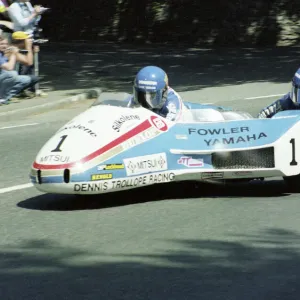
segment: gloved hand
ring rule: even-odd
[[[277,102],[275,102],[273,103],[262,110],[261,111],[258,116],[258,118],[269,118],[273,116],[277,111],[276,106],[277,106]]]
[[[258,114],[257,118],[261,119],[266,118],[267,118],[267,116],[264,110],[263,110]]]

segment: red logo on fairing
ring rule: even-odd
[[[195,159],[191,157],[181,157],[177,162],[178,164],[183,165],[187,167],[203,167],[204,165],[203,159]]]
[[[168,129],[168,127],[164,120],[162,120],[162,119],[155,116],[151,116],[151,118],[150,116],[151,122],[158,130],[163,131],[167,131]]]

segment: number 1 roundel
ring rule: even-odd
[[[150,119],[152,124],[159,130],[164,132],[168,130],[168,127],[166,123],[163,119],[160,118],[155,116],[151,116]]]

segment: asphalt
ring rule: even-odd
[[[156,299],[295,299],[299,299],[300,253],[300,221],[299,196],[288,191],[280,178],[233,188],[218,186],[188,184],[175,184],[92,197],[78,197],[43,194],[30,187],[13,190],[17,186],[27,184],[30,166],[39,149],[61,125],[89,107],[95,101],[92,97],[83,101],[68,102],[58,107],[54,106],[20,115],[16,114],[14,119],[0,119],[0,153],[1,161],[0,186],[0,290],[2,299]],[[249,100],[245,98],[285,93],[288,89],[289,72],[285,72],[281,82],[269,79],[264,82],[245,82],[238,85],[233,82],[227,85],[213,85],[185,92],[181,90],[185,98],[236,107],[255,114],[265,105],[277,98],[273,96]],[[96,87],[107,91],[111,87],[103,85],[95,86],[93,82],[90,86],[78,86],[84,90]],[[17,111],[19,104],[10,104]],[[26,100],[29,108],[33,100]]]

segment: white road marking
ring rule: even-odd
[[[266,98],[277,97],[285,95],[286,94],[274,94],[276,95],[271,95],[261,96],[253,97],[245,98],[245,100],[260,99]]]
[[[0,130],[8,129],[21,127],[32,126],[38,125],[40,123],[32,123],[30,124],[26,124],[11,126],[5,127],[1,127]]]
[[[32,183],[28,183],[26,184],[13,186],[5,188],[0,189],[0,194],[6,193],[14,191],[28,188],[33,187],[33,184]]]

